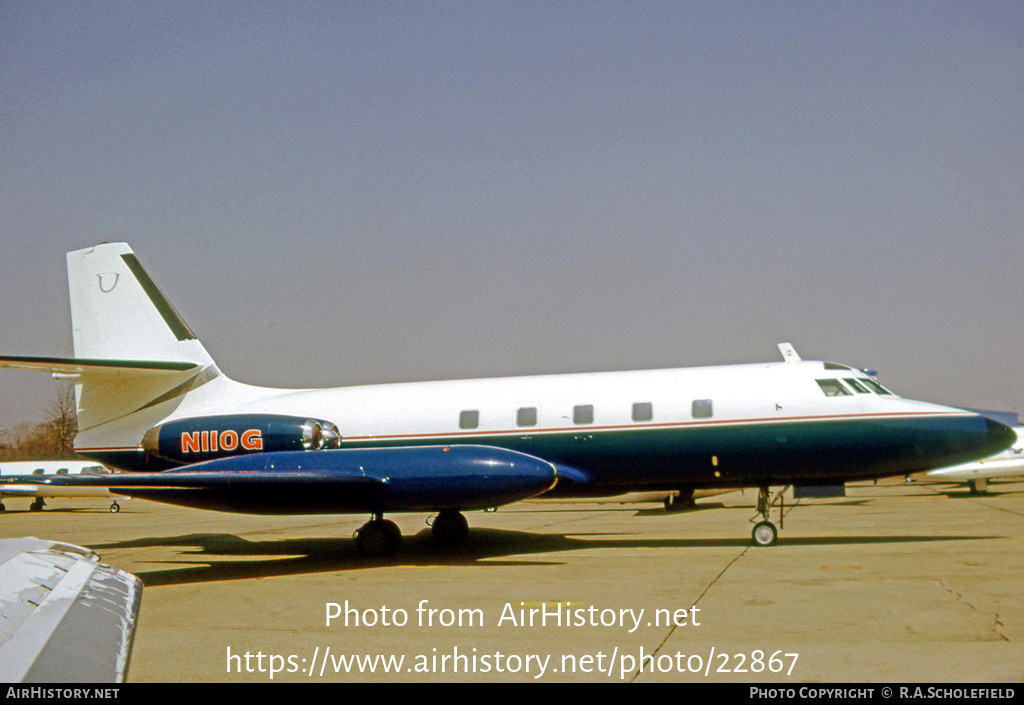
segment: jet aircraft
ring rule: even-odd
[[[107,476],[112,471],[93,461],[59,460],[46,460],[44,461],[21,461],[0,463],[0,512],[7,510],[2,500],[5,496],[34,498],[30,506],[30,511],[41,511],[45,505],[44,497],[102,497],[111,499],[110,512],[115,514],[121,509],[117,499],[126,499],[114,494],[104,487],[91,487],[56,485],[48,483],[50,479],[77,475]]]
[[[112,467],[143,472],[110,478],[54,478],[52,483],[106,485],[120,494],[187,506],[248,513],[370,513],[371,519],[355,534],[358,548],[368,554],[395,553],[402,534],[385,512],[434,511],[433,534],[442,545],[459,545],[469,530],[462,511],[493,507],[546,493],[547,497],[602,497],[637,491],[676,491],[687,497],[694,489],[755,487],[759,489],[753,539],[758,546],[775,544],[778,531],[769,518],[772,485],[828,485],[912,473],[984,457],[1009,446],[1015,436],[1007,426],[967,410],[901,398],[864,371],[843,364],[802,360],[789,343],[780,344],[782,362],[669,369],[356,386],[334,389],[283,390],[251,386],[228,379],[125,243],[108,243],[67,253],[74,358],[3,356],[0,366],[46,372],[75,384],[79,426],[75,451]]]
[[[991,456],[975,461],[929,471],[927,477],[948,480],[967,481],[972,493],[986,492],[988,479],[996,477],[1024,476],[1024,426],[1017,425],[1012,428],[1016,435],[1016,439],[1012,446]]]

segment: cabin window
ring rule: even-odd
[[[593,405],[578,405],[574,407],[573,414],[573,423],[579,425],[588,424],[592,424],[594,420],[594,410]]]
[[[867,379],[864,379],[863,382],[879,395],[891,395],[892,393],[887,390],[875,381]]]
[[[61,468],[56,471],[57,476],[58,475],[68,475],[69,473],[68,469],[66,468]]]
[[[34,470],[33,469],[32,475],[41,475],[45,474],[45,469],[43,468],[38,468]]]
[[[537,407],[524,407],[517,410],[516,419],[517,426],[522,427],[529,427],[536,426],[538,421]]]
[[[815,380],[827,397],[834,397],[838,396],[851,395],[849,391],[839,380],[833,379],[826,379],[822,380]]]
[[[713,415],[713,409],[712,400],[708,399],[700,399],[692,401],[692,407],[691,412],[693,418],[711,418]]]
[[[653,418],[653,410],[652,403],[648,402],[643,402],[641,403],[634,403],[632,407],[632,420],[635,422],[640,422],[651,421]]]
[[[860,383],[857,379],[849,378],[845,378],[844,381],[856,392],[860,394],[869,393],[869,390]]]
[[[459,429],[476,429],[479,425],[479,410],[465,410],[460,413],[459,420]]]

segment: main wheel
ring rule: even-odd
[[[763,521],[756,524],[752,532],[752,538],[755,544],[761,546],[770,546],[776,544],[778,535],[775,525],[767,521]]]
[[[432,525],[432,534],[435,540],[440,546],[451,549],[455,548],[462,544],[468,535],[468,523],[464,516],[457,510],[443,510],[435,518]]]
[[[402,536],[399,527],[392,521],[381,519],[374,519],[363,525],[356,533],[355,537],[357,549],[366,557],[377,557],[396,555],[401,547]]]

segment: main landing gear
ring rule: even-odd
[[[391,556],[397,554],[401,546],[402,538],[401,530],[394,522],[384,519],[382,513],[375,513],[373,518],[357,530],[354,535],[357,548],[364,556],[371,557]]]
[[[383,518],[383,513],[375,513],[373,518],[354,533],[357,549],[366,557],[382,557],[396,555],[400,550],[402,539],[401,531],[395,523]],[[464,542],[468,535],[469,529],[467,520],[458,510],[446,509],[439,512],[430,524],[435,542],[441,547],[447,549],[455,549]]]
[[[691,487],[684,487],[668,495],[664,501],[664,507],[666,511],[673,512],[679,512],[694,508],[695,504],[694,499],[694,489]]]
[[[755,545],[762,546],[770,546],[777,543],[778,532],[774,524],[770,521],[771,495],[768,486],[762,486],[759,490],[757,505],[757,514],[762,520],[756,523],[752,531],[752,539]],[[784,506],[782,501],[784,490],[779,492],[780,506],[780,526],[782,526]],[[754,523],[756,516],[750,520]]]
[[[455,549],[464,542],[468,535],[469,528],[467,519],[457,510],[441,510],[431,523],[432,534],[436,543],[444,549]]]

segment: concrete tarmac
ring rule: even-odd
[[[128,681],[135,682],[515,681],[538,682],[862,682],[879,683],[1020,682],[1024,677],[1024,544],[1024,480],[996,479],[985,495],[970,495],[964,485],[920,479],[908,484],[901,479],[849,485],[846,498],[793,500],[787,493],[779,544],[765,549],[749,544],[756,491],[732,492],[701,500],[695,510],[668,514],[659,504],[519,503],[492,513],[468,513],[472,536],[454,555],[435,548],[423,514],[393,515],[406,537],[398,558],[371,561],[358,555],[350,535],[368,518],[361,516],[265,517],[198,511],[132,500],[112,515],[105,499],[52,499],[44,512],[27,512],[28,500],[5,499],[8,511],[0,516],[0,537],[36,536],[88,546],[109,564],[139,575],[145,585]]]

